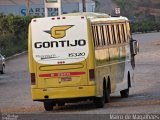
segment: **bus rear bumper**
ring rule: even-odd
[[[48,99],[70,99],[74,98],[87,97],[92,97],[96,96],[96,87],[94,86],[79,86],[75,87],[70,87],[54,88],[40,89],[32,88],[31,91],[32,95],[32,99],[35,101],[42,101]]]

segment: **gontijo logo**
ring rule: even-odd
[[[81,46],[85,46],[86,44],[86,40],[84,39],[78,39],[70,40],[72,39],[68,40],[70,39],[65,40],[67,39],[61,40],[54,40],[53,38],[53,41],[36,42],[35,41],[34,46],[36,49],[45,48],[52,48],[67,47],[72,47]],[[64,38],[66,35],[66,31],[75,25],[66,25],[64,26],[54,26],[50,29],[52,30],[47,31],[43,31],[51,35],[51,37],[56,38],[54,39]],[[75,35],[74,33],[73,35]]]
[[[55,38],[56,39],[62,38],[66,36],[66,31],[75,25],[65,25],[63,26],[54,26],[49,30],[45,31],[43,31],[51,35],[51,37]]]
[[[74,25],[68,25],[66,26],[55,26],[51,28],[51,36],[54,38],[59,39],[57,38],[62,38],[66,36],[66,30],[67,30],[73,26]]]

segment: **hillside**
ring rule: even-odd
[[[121,9],[121,15],[123,15],[129,17],[129,18],[137,20],[142,19],[158,21],[160,21],[160,0],[96,0],[96,11],[99,12],[104,12],[110,14],[111,14],[113,9],[116,7],[120,7]]]

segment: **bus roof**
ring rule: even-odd
[[[112,21],[116,21],[114,22],[118,21],[116,22],[124,21],[128,21],[128,18],[121,16],[117,17],[113,17],[109,15],[104,13],[100,13],[88,12],[81,12],[77,13],[74,13],[64,14],[60,16],[85,16],[86,18],[91,20],[91,22],[95,22],[93,23],[97,22]]]
[[[105,22],[103,23],[116,22],[123,22],[128,21],[128,18],[120,16],[118,17],[113,17],[107,14],[103,13],[88,12],[77,12],[79,13],[75,13],[63,14],[59,16],[55,16],[43,18],[33,18],[36,19],[46,19],[50,18],[63,17],[67,16],[66,17],[68,16],[69,17],[75,16],[79,16],[86,17],[87,20],[88,18],[91,22],[92,23],[101,23]]]
[[[105,18],[91,19],[92,24],[93,23],[97,23],[100,22],[102,23],[103,22],[107,22],[105,21],[110,22],[112,21],[117,22],[121,22],[128,21],[128,18],[120,16],[121,17],[115,17]]]
[[[74,13],[64,14],[61,16],[84,16],[90,19],[95,18],[108,18],[112,16],[109,15],[104,13],[100,13],[88,12],[80,12],[78,13]]]

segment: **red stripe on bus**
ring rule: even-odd
[[[66,72],[62,73],[54,73],[44,74],[40,74],[39,77],[57,77],[70,76],[82,75],[86,73],[84,72]]]

